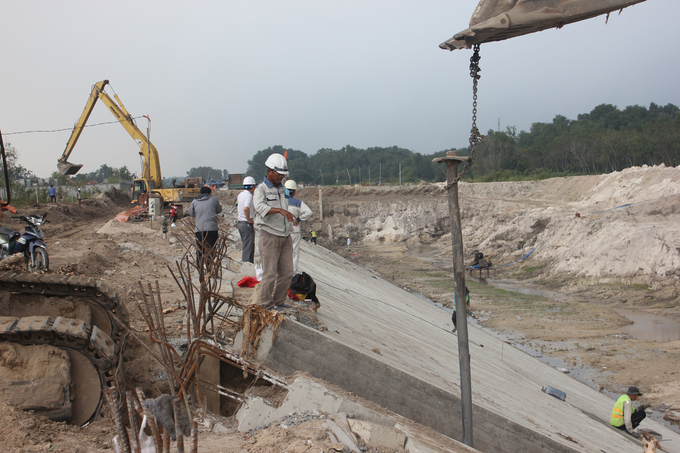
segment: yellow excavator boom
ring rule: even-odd
[[[117,95],[113,99],[103,90],[110,81],[104,80],[93,85],[91,93],[84,110],[79,119],[76,123],[62,155],[58,160],[58,170],[65,175],[74,175],[82,168],[82,164],[71,164],[68,159],[83,130],[96,103],[100,99],[108,108],[140,147],[140,154],[144,158],[142,169],[143,179],[149,181],[150,189],[163,189],[163,184],[158,153],[155,147],[146,136],[136,125],[134,119],[125,108]]]

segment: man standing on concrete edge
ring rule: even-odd
[[[218,200],[211,196],[211,189],[205,186],[200,188],[200,195],[192,201],[189,212],[190,216],[195,218],[195,233],[197,241],[198,257],[199,263],[204,253],[208,253],[214,246],[218,238],[218,229],[217,216],[222,210],[221,206]]]
[[[247,262],[254,263],[254,241],[255,237],[254,224],[254,219],[255,211],[253,201],[253,195],[256,185],[255,178],[248,176],[243,180],[244,190],[239,194],[237,199],[238,219],[238,229],[242,242],[242,261]]]
[[[285,195],[285,188],[281,182],[288,173],[287,161],[282,155],[274,153],[266,160],[267,174],[262,183],[255,188],[254,199],[254,205],[256,213],[255,224],[261,229],[259,246],[263,269],[260,297],[260,305],[267,309],[280,310],[291,307],[284,302],[293,276],[293,249],[290,234],[295,217],[288,209],[288,201]]]
[[[612,409],[610,424],[614,427],[622,431],[626,431],[635,437],[639,437],[639,433],[634,430],[646,416],[645,410],[636,410],[632,403],[641,395],[638,387],[634,386],[630,386],[626,394],[620,396]]]
[[[305,221],[313,215],[312,211],[303,201],[295,198],[297,187],[296,181],[288,180],[285,184],[288,193],[287,197],[289,206],[288,210],[293,214],[296,218],[291,231],[291,237],[293,245],[293,262],[294,274],[298,273],[298,267],[301,233],[301,228],[299,224],[301,221]]]

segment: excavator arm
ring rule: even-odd
[[[133,118],[127,111],[117,95],[114,95],[115,101],[103,90],[109,81],[105,80],[97,83],[93,86],[90,96],[84,110],[74,128],[64,151],[57,164],[59,171],[65,175],[74,175],[82,168],[82,164],[71,164],[68,159],[98,99],[104,103],[140,147],[140,154],[144,158],[142,175],[144,180],[149,181],[150,189],[163,189],[159,157],[157,150],[142,131],[137,127]]]
[[[587,19],[622,9],[645,0],[481,0],[475,10],[470,21],[469,28],[458,33],[438,46],[443,49],[452,50],[472,47],[473,45],[502,40],[551,28],[561,28],[563,25]]]

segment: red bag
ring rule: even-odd
[[[251,288],[256,286],[260,282],[254,277],[247,276],[240,280],[237,284],[240,287],[246,287]]]

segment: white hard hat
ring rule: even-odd
[[[293,191],[297,190],[298,188],[298,187],[295,181],[291,180],[289,180],[285,182],[285,188],[290,190]]]
[[[266,167],[282,175],[288,175],[288,170],[287,161],[285,157],[277,153],[273,153],[275,154],[270,155],[266,161],[265,164]]]
[[[245,186],[252,186],[256,185],[256,182],[254,178],[250,176],[248,176],[244,179],[243,184]]]

